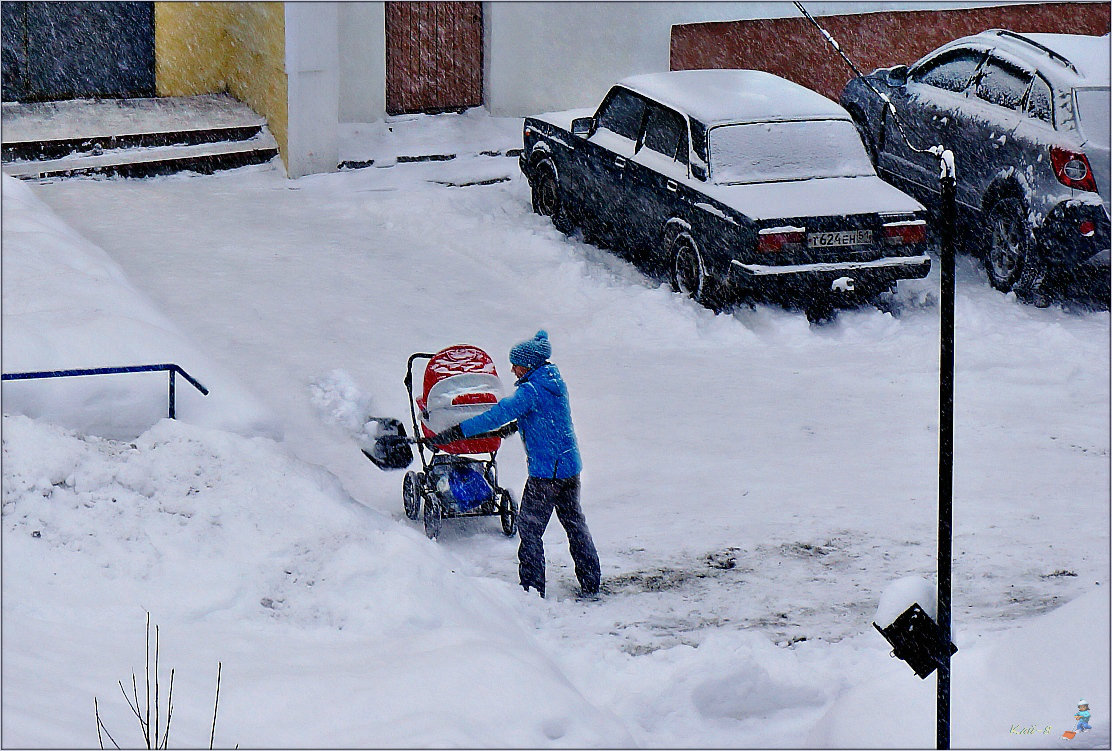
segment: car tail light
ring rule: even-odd
[[[1093,237],[1095,234],[1095,224],[1090,220],[1082,220],[1079,225],[1079,233],[1085,237]]]
[[[891,245],[907,245],[921,243],[926,241],[926,220],[911,220],[886,223],[882,225],[883,233],[886,242]]]
[[[1051,147],[1051,162],[1058,181],[1070,188],[1093,192],[1097,192],[1097,188],[1090,165],[1084,153],[1073,152],[1059,147]]]
[[[757,248],[757,252],[766,253],[780,252],[786,249],[790,250],[802,247],[805,241],[806,233],[804,229],[792,227],[779,227],[760,230]]]

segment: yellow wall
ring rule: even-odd
[[[279,145],[284,162],[288,143],[287,82],[284,63],[285,47],[284,6],[283,2],[155,2],[156,89],[159,96],[179,96],[227,92],[267,118],[269,128]]]

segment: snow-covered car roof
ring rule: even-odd
[[[767,72],[750,70],[714,69],[675,71],[637,75],[621,80],[618,84],[642,94],[662,104],[672,107],[709,126],[717,123],[810,118],[829,118],[848,119],[848,113],[837,103],[807,88]]]
[[[1034,67],[1058,88],[1071,88],[1091,86],[1109,86],[1109,62],[1110,40],[1109,35],[1099,36],[1031,33],[1023,34],[995,29],[954,40],[938,49],[972,45],[992,47],[1018,60],[1024,60]],[[1040,45],[1052,51],[1065,60],[1053,57],[1035,45]]]

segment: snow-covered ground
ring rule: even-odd
[[[938,317],[936,276],[900,284],[900,317],[872,309],[844,312],[833,325],[813,329],[800,314],[760,305],[717,316],[682,299],[610,254],[563,235],[529,210],[528,189],[514,159],[477,153],[513,148],[513,123],[471,115],[412,120],[407,138],[428,153],[461,153],[450,162],[395,163],[381,123],[346,135],[347,158],[392,165],[289,180],[272,164],[209,176],[3,184],[3,371],[176,361],[213,391],[204,398],[179,381],[178,421],[165,420],[165,375],[131,375],[3,386],[3,746],[87,746],[96,743],[92,698],[118,741],[138,743],[137,728],[115,682],[142,674],[145,613],[160,626],[163,669],[176,668],[171,745],[204,745],[210,731],[217,662],[223,663],[217,746],[926,747],[934,743],[934,680],[919,681],[870,625],[888,583],[909,575],[932,578],[935,565]],[[1082,696],[1093,707],[1093,729],[1067,745],[1109,745],[1109,314],[1057,306],[1040,311],[993,292],[973,260],[959,259],[957,307],[953,744],[966,747],[1057,747]],[[584,461],[583,502],[602,559],[604,597],[578,603],[566,543],[555,519],[546,537],[550,597],[543,601],[516,586],[516,544],[502,536],[496,519],[449,520],[435,543],[401,513],[400,474],[379,472],[355,447],[363,414],[408,415],[403,378],[407,355],[465,341],[485,348],[508,376],[507,350],[542,327],[569,386]],[[517,492],[524,480],[524,454],[514,437],[498,456],[503,483]]]

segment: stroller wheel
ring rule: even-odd
[[[518,507],[516,502],[510,492],[504,489],[499,489],[499,513],[501,521],[502,530],[505,536],[512,537],[516,532],[516,527],[518,511]]]
[[[404,475],[402,492],[403,498],[403,506],[407,517],[411,520],[416,520],[419,518],[421,506],[421,478],[417,472],[409,471]]]
[[[436,539],[440,530],[442,515],[442,510],[440,502],[433,494],[424,495],[424,500],[423,519],[426,536],[430,539]]]

